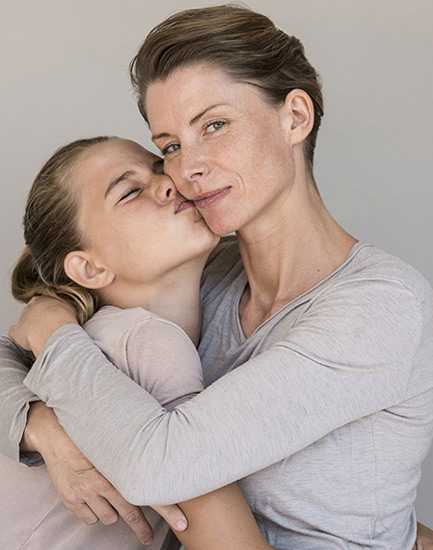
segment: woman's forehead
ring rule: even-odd
[[[228,86],[235,83],[222,68],[210,65],[195,65],[177,68],[169,75],[152,83],[148,88],[145,100],[146,113],[154,119],[155,110],[159,111],[160,116],[169,111],[174,106],[188,113],[193,109],[209,101],[220,102],[229,95]]]
[[[196,64],[176,69],[163,80],[157,80],[149,86],[145,99],[145,108],[150,127],[153,135],[157,135],[167,130],[165,126],[181,119],[185,122],[193,121],[198,114],[213,105],[223,105],[240,110],[247,108],[251,102],[255,102],[259,99],[263,99],[256,87],[248,83],[236,80],[222,68],[216,65],[204,64]]]

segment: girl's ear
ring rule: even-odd
[[[116,275],[104,266],[96,264],[89,253],[82,251],[71,251],[66,257],[64,261],[64,268],[66,275],[80,286],[91,289],[101,289],[106,287],[113,282]]]

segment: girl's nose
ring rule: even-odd
[[[174,201],[176,196],[176,189],[172,180],[166,175],[162,175],[157,179],[159,180],[157,184],[155,194],[157,199],[161,204],[165,204]]]

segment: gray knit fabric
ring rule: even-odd
[[[344,264],[309,291],[286,305],[245,339],[239,320],[238,305],[247,281],[234,237],[223,240],[206,268],[203,286],[203,328],[200,349],[206,390],[169,411],[112,365],[83,330],[70,324],[56,331],[26,378],[25,386],[55,409],[63,426],[94,464],[105,474],[132,503],[164,504],[186,500],[238,480],[269,543],[279,550],[375,549],[410,550],[415,540],[416,523],[414,505],[421,464],[430,446],[433,423],[433,302],[431,286],[419,273],[404,262],[368,244],[356,243]]]

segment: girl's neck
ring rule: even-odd
[[[169,273],[163,275],[151,284],[133,287],[125,281],[115,281],[110,287],[105,289],[101,302],[123,308],[142,307],[160,317],[173,322],[182,328],[197,346],[199,340],[201,323],[200,308],[200,282],[202,272],[206,259],[200,259],[178,268]]]
[[[177,279],[174,285],[169,286],[157,289],[153,295],[149,295],[142,307],[150,311],[163,318],[173,322],[181,327],[188,335],[196,346],[198,344],[200,333],[201,322],[200,307],[200,275],[181,280]]]

